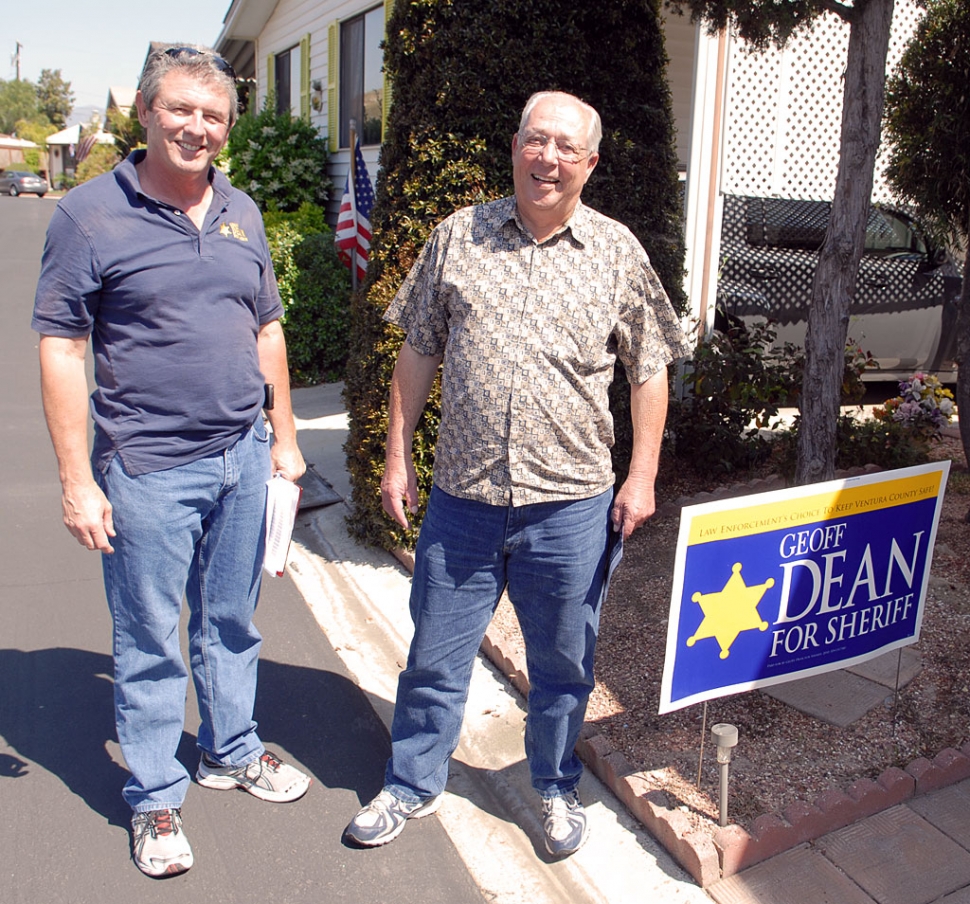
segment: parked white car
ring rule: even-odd
[[[917,223],[902,210],[873,205],[868,219],[865,252],[860,265],[847,336],[875,358],[879,369],[866,371],[864,379],[891,381],[907,379],[916,371],[935,373],[944,382],[956,381],[955,326],[961,272],[943,249],[934,249]],[[717,301],[720,314],[749,322],[766,318],[776,324],[779,343],[789,341],[803,347],[814,278],[831,208],[831,202],[726,196],[721,239],[721,272],[718,282]]]

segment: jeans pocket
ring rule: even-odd
[[[268,443],[271,438],[264,419],[261,414],[254,422],[252,426],[253,433],[256,440],[263,443]]]

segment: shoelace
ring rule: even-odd
[[[153,837],[156,837],[174,834],[178,832],[174,817],[176,811],[172,810],[162,810],[158,811],[153,811],[144,825],[144,832],[150,832]]]
[[[263,754],[260,759],[260,763],[274,772],[278,772],[283,762],[268,752]]]
[[[563,795],[548,799],[544,803],[544,811],[546,815],[567,816],[581,804],[577,794],[574,792],[567,795]]]

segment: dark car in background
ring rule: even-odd
[[[901,210],[873,204],[868,219],[864,254],[860,266],[850,314],[848,337],[873,356],[879,367],[863,375],[869,380],[903,380],[917,371],[935,373],[943,382],[956,380],[955,337],[956,305],[960,287],[960,271],[943,249],[933,249],[917,222]],[[718,279],[717,302],[720,314],[750,322],[767,319],[776,325],[779,343],[789,341],[803,347],[814,278],[831,210],[831,202],[736,196],[726,196],[721,237],[721,271]]]
[[[48,192],[49,186],[46,180],[32,172],[8,170],[0,173],[0,192],[14,196],[21,194],[36,194],[41,198]]]

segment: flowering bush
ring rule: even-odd
[[[866,393],[865,385],[862,378],[865,371],[878,367],[870,351],[864,350],[853,338],[848,338],[845,348],[844,357],[845,362],[841,392],[841,405],[861,403]]]
[[[314,126],[302,119],[293,117],[287,112],[277,116],[274,99],[271,94],[259,115],[247,113],[240,118],[229,135],[229,177],[233,185],[249,194],[263,211],[295,211],[304,203],[325,205],[331,185],[326,172],[328,154],[327,145]]]
[[[899,395],[886,401],[883,407],[874,409],[873,415],[880,420],[891,421],[902,426],[916,439],[926,441],[939,437],[943,428],[949,423],[955,411],[952,392],[942,386],[935,376],[917,373],[908,380],[899,382]]]

